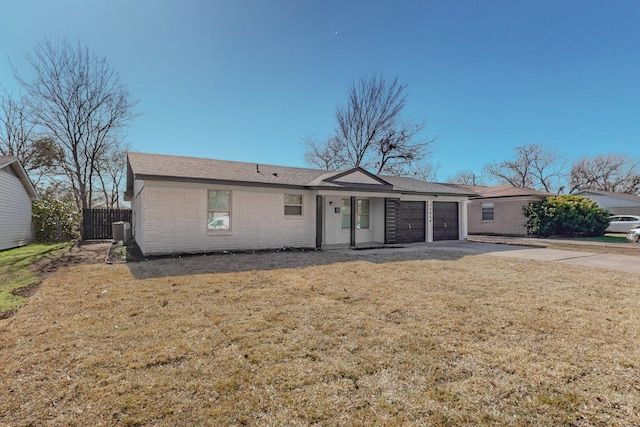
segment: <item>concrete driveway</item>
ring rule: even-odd
[[[534,248],[524,249],[520,248],[501,252],[488,252],[488,254],[498,256],[556,262],[573,265],[603,268],[640,274],[640,257],[636,256],[611,254],[605,254],[590,252],[541,248]]]
[[[638,256],[628,255],[604,254],[595,252],[552,249],[544,247],[465,241],[444,241],[439,242],[415,244],[393,249],[371,249],[382,251],[409,251],[434,249],[441,250],[449,250],[474,254],[485,254],[495,256],[563,263],[573,265],[604,268],[614,270],[640,274],[640,250]],[[370,252],[368,250],[353,252]]]

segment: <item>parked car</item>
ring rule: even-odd
[[[625,233],[629,232],[632,228],[640,226],[640,216],[626,215],[616,215],[610,217],[610,223],[605,231],[611,233]]]
[[[631,229],[626,236],[629,241],[633,242],[640,243],[640,226]]]

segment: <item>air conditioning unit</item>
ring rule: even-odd
[[[114,241],[123,241],[123,243],[127,243],[131,237],[131,223],[123,221],[117,222],[112,222],[112,236]]]

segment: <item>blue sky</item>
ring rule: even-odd
[[[322,139],[330,136],[335,126],[334,108],[345,103],[347,90],[354,80],[373,73],[408,84],[407,118],[427,120],[426,136],[438,138],[432,162],[439,165],[438,179],[443,181],[464,169],[480,174],[484,164],[509,158],[514,147],[531,142],[557,149],[571,159],[610,153],[640,156],[640,0],[482,0],[367,1],[243,0],[100,0],[3,0],[0,19],[0,86],[15,94],[19,90],[12,75],[10,62],[27,78],[30,70],[24,58],[43,37],[63,38],[73,43],[79,41],[118,70],[141,114],[129,128],[128,141],[135,151],[194,156],[304,167],[302,139],[307,136]]]

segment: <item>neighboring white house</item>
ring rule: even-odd
[[[546,192],[507,185],[495,186],[457,186],[475,194],[470,197],[470,202],[467,210],[468,214],[468,234],[500,235],[505,236],[527,236],[526,219],[522,209],[528,204],[542,202],[545,198],[554,195]]]
[[[37,199],[37,194],[24,169],[16,157],[12,156],[0,156],[0,250],[21,246],[30,243],[33,237],[32,224],[32,201]]]
[[[292,247],[311,247],[375,245],[465,239],[467,235],[466,208],[470,192],[460,188],[408,178],[373,175],[360,167],[338,172],[197,158],[130,152],[128,156],[127,188],[124,199],[131,201],[133,211],[132,234],[141,250],[146,255]]]
[[[587,197],[596,202],[600,207],[608,210],[613,215],[640,215],[640,197],[634,194],[619,193],[593,190],[581,190],[574,193],[573,194]]]

